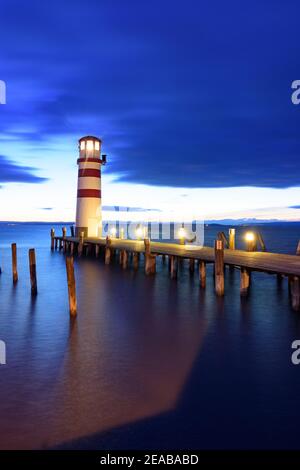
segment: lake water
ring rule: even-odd
[[[50,252],[49,224],[0,224],[0,339],[6,342],[8,364],[0,366],[0,449],[26,448],[140,449],[299,448],[298,430],[300,386],[300,368],[291,364],[291,342],[300,338],[300,314],[291,310],[286,280],[280,288],[273,276],[254,273],[249,298],[241,300],[239,292],[239,271],[226,271],[225,298],[217,299],[214,293],[212,268],[208,267],[207,288],[200,291],[197,275],[191,277],[187,267],[181,267],[177,281],[170,281],[167,266],[159,262],[156,276],[145,277],[142,262],[138,273],[130,269],[125,271],[116,263],[106,267],[102,261],[84,257],[75,261],[78,302],[78,319],[71,322],[69,317],[64,255],[60,252]],[[300,224],[277,224],[259,227],[269,250],[294,254],[300,235]],[[31,299],[28,269],[28,250],[31,246],[37,249],[38,297]],[[10,245],[13,241],[18,244],[19,283],[12,285]],[[211,245],[219,229],[227,231],[227,227],[209,226],[205,230],[206,244]],[[238,228],[238,239],[241,247],[244,228]],[[60,225],[55,227],[57,234],[62,231]]]

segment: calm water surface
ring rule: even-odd
[[[226,272],[226,295],[222,301],[214,296],[212,270],[208,267],[208,284],[205,291],[200,291],[197,276],[190,277],[187,267],[181,267],[178,282],[169,280],[167,265],[158,264],[158,274],[153,277],[145,277],[142,265],[136,274],[131,268],[124,272],[117,263],[106,267],[101,260],[83,258],[75,261],[78,297],[78,318],[73,322],[69,319],[64,254],[49,251],[49,225],[0,224],[0,338],[7,344],[7,366],[0,366],[0,448],[45,448],[49,447],[114,449],[121,448],[185,448],[299,448],[298,423],[300,416],[300,366],[293,366],[290,359],[292,341],[300,338],[300,315],[290,309],[286,282],[280,287],[273,276],[254,274],[249,299],[241,301],[239,293],[239,272]],[[260,227],[269,250],[294,253],[300,236],[300,224]],[[37,249],[38,297],[31,300],[28,270],[28,250],[31,246]],[[13,241],[18,243],[19,283],[12,286],[10,245]],[[206,228],[206,244],[211,245],[220,226]],[[237,233],[240,245],[244,229],[240,228]]]

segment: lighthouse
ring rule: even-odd
[[[91,136],[87,136],[79,139],[79,157],[77,161],[78,167],[77,207],[76,212],[76,236],[80,236],[83,231],[85,237],[100,237],[102,233],[102,221],[101,198],[101,166],[106,163],[106,155],[101,156],[101,139]]]

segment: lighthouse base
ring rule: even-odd
[[[84,236],[85,238],[88,237],[88,227],[76,227],[75,230],[75,236],[79,238],[80,237],[82,232],[84,233]]]

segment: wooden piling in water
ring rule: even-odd
[[[128,267],[128,254],[127,250],[123,250],[122,263],[122,267],[123,269],[127,269]]]
[[[250,283],[250,274],[249,270],[243,267],[241,267],[240,276],[240,293],[242,296],[246,296],[248,294]]]
[[[71,225],[70,228],[71,233],[71,237],[75,237],[75,234],[74,225]]]
[[[230,229],[229,230],[229,249],[231,250],[235,250],[235,230],[236,229],[232,228]]]
[[[297,311],[300,310],[300,278],[297,276],[290,276],[289,279],[290,292],[292,303],[292,308]]]
[[[190,258],[189,261],[189,268],[190,274],[193,274],[195,269],[195,260],[192,258]]]
[[[89,256],[90,252],[90,244],[85,244],[84,248],[85,248],[84,252],[85,256]]]
[[[105,255],[105,263],[106,265],[110,264],[111,258],[111,240],[109,236],[106,237]]]
[[[29,249],[29,265],[30,275],[31,289],[31,293],[33,296],[37,295],[37,284],[36,265],[36,260],[35,249]]]
[[[278,274],[276,275],[277,281],[277,286],[280,287],[282,286],[282,282],[284,278],[284,276],[280,274]]]
[[[95,247],[95,257],[98,258],[99,258],[100,247],[99,244],[96,244]]]
[[[78,246],[78,256],[80,257],[82,256],[84,241],[84,232],[80,232],[80,234]]]
[[[67,277],[68,289],[69,305],[69,309],[71,317],[75,317],[77,314],[77,305],[76,292],[76,288],[74,270],[74,261],[73,257],[67,256],[66,259],[66,265]]]
[[[204,261],[200,261],[199,264],[199,272],[200,284],[201,288],[205,288],[206,286],[206,263]]]
[[[150,240],[148,239],[144,239],[145,251],[145,272],[147,275],[150,274],[154,274],[156,271],[156,256],[152,254],[151,255]]]
[[[215,290],[217,295],[219,296],[223,296],[224,294],[224,244],[222,240],[216,240],[215,243]]]
[[[226,236],[224,232],[222,231],[220,232],[218,232],[218,240],[224,241],[223,242],[224,247],[228,247],[229,244]]]
[[[134,270],[138,270],[139,264],[139,254],[138,252],[134,252],[133,255],[133,266]]]
[[[175,256],[171,255],[170,258],[170,273],[171,279],[175,279],[177,278],[178,268],[178,258]]]
[[[12,266],[13,282],[14,284],[17,283],[18,279],[17,262],[17,247],[16,243],[14,243],[11,245],[12,255]]]
[[[62,243],[63,251],[66,252],[66,239],[67,231],[66,227],[63,227],[62,230],[62,235],[63,239]]]
[[[51,229],[50,235],[51,237],[51,249],[53,252],[55,245],[55,231],[52,227]]]

